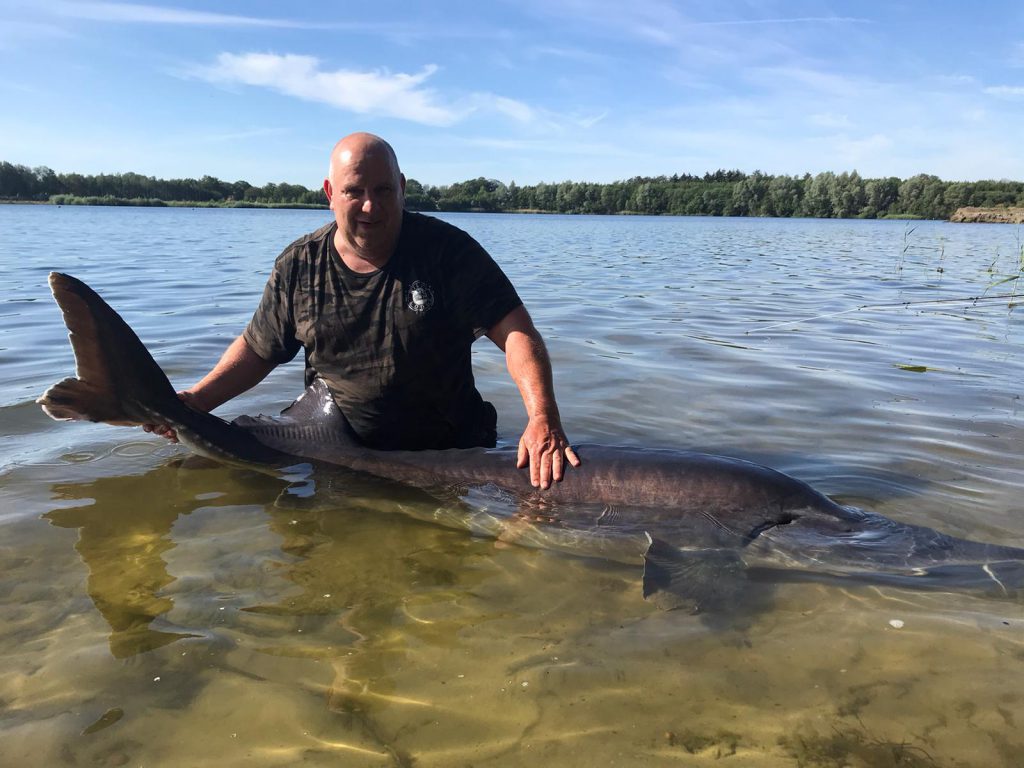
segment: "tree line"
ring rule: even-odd
[[[21,201],[56,202],[73,202],[77,199],[124,201],[219,203],[284,204],[313,205],[326,204],[322,190],[311,190],[301,185],[268,183],[260,188],[245,181],[227,182],[208,175],[198,179],[160,179],[135,173],[86,175],[75,173],[57,173],[45,166],[33,168],[0,161],[0,199]]]
[[[944,181],[933,175],[921,174],[905,179],[893,177],[865,179],[855,172],[773,176],[757,171],[719,170],[712,173],[633,178],[606,184],[570,181],[521,186],[483,177],[448,185],[432,186],[408,179],[405,205],[412,210],[505,212],[526,211],[574,214],[617,214],[859,218],[896,217],[946,219],[959,207],[1024,206],[1024,181]],[[327,206],[323,191],[285,183],[256,187],[244,181],[228,182],[212,177],[163,180],[134,173],[90,175],[57,173],[46,167],[31,168],[0,161],[0,199],[59,203],[144,204],[188,203],[206,205]]]

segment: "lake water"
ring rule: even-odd
[[[1024,763],[1024,615],[1020,601],[833,582],[779,583],[766,603],[723,622],[657,608],[640,598],[640,567],[494,543],[414,519],[422,498],[363,483],[302,498],[271,477],[186,459],[187,451],[131,429],[49,421],[33,401],[47,386],[74,371],[65,329],[45,283],[49,270],[67,271],[89,282],[129,321],[179,387],[203,375],[249,318],[273,259],[288,242],[326,222],[327,212],[0,206],[0,563],[0,762],[6,765],[453,766],[757,765],[844,766],[1017,766]],[[515,282],[549,344],[565,426],[572,441],[696,449],[752,459],[798,476],[840,501],[964,537],[1024,547],[1024,311],[1007,298],[974,302],[966,297],[1012,293],[1021,268],[1023,231],[1013,226],[854,221],[465,215],[444,216],[482,241]],[[500,437],[514,444],[525,422],[522,405],[496,350],[485,339],[474,348],[479,388],[498,407]],[[300,391],[302,371],[293,363],[221,410],[222,415],[279,411]]]

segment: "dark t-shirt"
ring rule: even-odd
[[[278,257],[255,314],[243,335],[248,344],[261,358],[279,364],[290,360],[304,348],[308,372],[323,377],[358,437],[368,446],[384,449],[412,449],[465,447],[494,444],[494,410],[477,392],[471,370],[471,343],[522,303],[513,286],[487,252],[465,232],[438,219],[405,211],[396,251],[384,267],[372,273],[358,274],[345,266],[332,243],[337,226],[334,222],[294,242]]]

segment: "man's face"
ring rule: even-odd
[[[339,229],[340,240],[357,255],[371,262],[381,264],[389,258],[396,244],[401,225],[404,200],[405,180],[386,152],[380,150],[365,152],[354,150],[341,153],[332,168],[331,177],[324,183]]]

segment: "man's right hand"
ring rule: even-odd
[[[148,433],[151,433],[169,440],[174,443],[179,442],[176,432],[170,425],[159,423],[147,423],[142,425],[143,430]],[[194,410],[205,412],[192,392],[185,390],[177,392],[178,398]]]
[[[204,413],[211,411],[262,381],[276,365],[262,358],[249,347],[243,336],[238,336],[228,347],[213,370],[189,389],[177,393],[178,397],[192,409]],[[174,429],[165,424],[144,424],[142,429],[178,443],[178,437]]]

